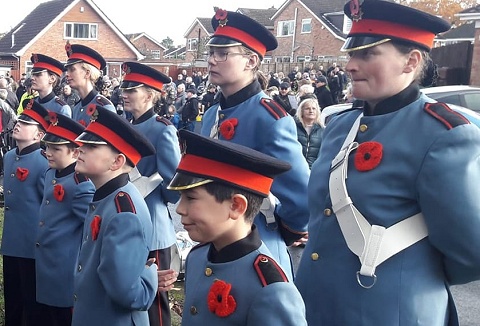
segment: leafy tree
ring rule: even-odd
[[[161,42],[161,43],[165,48],[169,49],[173,47],[174,47],[174,42],[171,38],[167,36],[167,38],[163,39]]]
[[[459,19],[454,15],[468,8],[473,7],[477,5],[477,0],[399,0],[399,3],[436,15],[440,16],[453,24],[459,24]]]

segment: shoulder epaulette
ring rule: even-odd
[[[67,103],[60,98],[57,97],[55,100],[56,102],[57,103],[63,106],[65,105],[69,105]]]
[[[112,104],[108,99],[101,96],[97,96],[96,98],[96,102],[102,106],[103,106],[107,105]]]
[[[171,121],[170,120],[166,118],[161,116],[157,116],[156,119],[157,122],[161,122],[166,125],[169,126],[167,125],[172,125]]]
[[[135,207],[133,203],[129,194],[122,191],[115,196],[115,204],[117,209],[117,213],[125,212],[129,212],[136,213]]]
[[[77,185],[78,184],[79,184],[83,182],[89,181],[89,178],[84,175],[80,173],[74,173],[74,179]]]
[[[447,104],[439,102],[434,103],[426,103],[424,107],[424,111],[425,111],[446,126],[447,129],[452,129],[460,125],[469,124],[469,120],[459,113],[451,109]]]
[[[288,114],[283,107],[280,106],[277,102],[272,99],[267,98],[263,98],[259,101],[273,117],[277,120],[278,120],[286,116],[288,116]]]
[[[256,271],[260,281],[264,287],[270,284],[278,282],[288,282],[288,279],[281,267],[271,258],[263,254],[259,254],[256,259],[254,263],[254,267]]]

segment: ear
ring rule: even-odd
[[[243,216],[244,216],[248,206],[248,201],[246,197],[240,194],[234,194],[231,199],[230,210],[230,218],[235,220]]]
[[[110,170],[115,171],[121,169],[125,166],[126,162],[126,158],[124,154],[119,153],[114,156],[114,161],[111,166],[110,169]]]
[[[36,133],[35,132],[34,138],[35,142],[37,140],[41,140],[45,134],[45,132],[39,129]]]
[[[422,55],[420,51],[415,49],[411,51],[408,55],[406,64],[405,64],[403,72],[408,73],[409,73],[416,70],[419,66],[422,60]]]
[[[78,158],[80,152],[78,147],[72,150],[72,153],[73,151],[72,156],[75,160],[76,159]]]
[[[253,54],[249,55],[249,59],[246,65],[246,69],[248,70],[251,70],[256,69],[259,65],[259,63],[260,59],[256,53],[251,53]]]

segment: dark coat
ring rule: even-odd
[[[316,87],[314,92],[318,100],[319,105],[321,109],[334,104],[332,95],[329,89],[328,89],[325,85],[320,87]]]
[[[310,168],[317,158],[318,156],[322,141],[323,128],[318,124],[314,124],[311,131],[309,135],[301,123],[301,122],[297,121],[297,136],[298,140],[302,146],[302,150],[304,157],[305,157]]]

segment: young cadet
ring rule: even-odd
[[[49,112],[48,119],[50,124],[42,140],[45,145],[45,155],[50,169],[46,171],[43,199],[40,208],[40,220],[38,228],[35,251],[36,275],[36,297],[44,312],[41,319],[37,320],[37,325],[43,325],[70,326],[72,321],[73,293],[73,281],[75,264],[80,246],[85,216],[95,191],[93,183],[85,176],[75,171],[75,167],[79,144],[75,140],[85,129],[82,125],[63,115]]]
[[[179,130],[180,140],[184,153],[174,178],[170,183],[169,188],[181,191],[181,198],[176,211],[181,215],[181,221],[192,240],[203,243],[190,251],[186,261],[185,305],[182,321],[183,325],[306,325],[304,303],[298,291],[282,269],[272,257],[271,252],[261,240],[257,227],[253,223],[264,198],[268,196],[271,185],[275,176],[290,169],[290,164],[237,144],[205,137],[186,130]]]
[[[305,237],[309,218],[306,195],[308,179],[310,171],[302,153],[301,145],[297,140],[295,123],[292,117],[277,103],[267,96],[258,80],[261,76],[259,70],[262,59],[268,51],[277,48],[277,41],[270,31],[254,20],[242,14],[218,9],[211,22],[215,32],[208,44],[210,50],[208,60],[209,81],[220,87],[219,102],[213,105],[203,116],[201,134],[243,145],[289,162],[293,168],[275,179],[271,190],[272,194],[265,203],[255,221],[261,237],[277,261],[284,269],[291,280],[293,272],[287,246]]]
[[[155,150],[151,143],[134,129],[126,119],[102,107],[95,106],[88,110],[92,120],[85,130],[76,140],[83,144],[80,148],[75,170],[90,178],[95,186],[96,190],[85,219],[82,241],[74,278],[74,304],[72,325],[76,326],[93,325],[128,325],[145,326],[149,325],[147,310],[154,300],[157,290],[157,267],[153,258],[147,261],[152,241],[152,225],[148,208],[142,196],[137,189],[128,179],[128,174],[139,161],[143,157],[155,154]]]
[[[31,57],[31,61],[33,65],[31,73],[32,90],[39,92],[38,93],[37,101],[50,111],[55,112],[71,117],[72,115],[71,109],[69,105],[58,97],[55,93],[54,90],[59,87],[60,82],[60,78],[63,73],[64,65],[59,61],[46,55],[34,53]]]
[[[113,112],[117,112],[115,106],[104,96],[100,94],[96,88],[97,82],[102,81],[102,71],[106,66],[106,61],[98,52],[86,46],[78,44],[71,44],[67,41],[65,48],[68,59],[65,65],[65,75],[67,83],[73,89],[77,91],[80,97],[81,101],[75,104],[72,110],[72,118],[78,122],[85,126],[90,122],[90,116],[87,109],[92,105],[101,106]]]
[[[130,179],[139,190],[145,199],[150,213],[153,225],[153,233],[150,256],[155,258],[159,270],[169,270],[171,259],[171,248],[176,242],[176,235],[174,225],[167,208],[167,203],[177,203],[180,194],[176,191],[167,190],[167,186],[173,177],[180,160],[180,150],[176,128],[166,118],[158,116],[154,111],[154,101],[161,91],[164,83],[170,82],[169,77],[154,69],[142,64],[134,62],[126,62],[121,66],[124,74],[121,87],[125,111],[131,113],[133,117],[132,125],[135,130],[145,136],[155,146],[156,154],[141,159],[130,175]],[[169,326],[171,322],[169,301],[167,292],[159,291],[156,298],[149,311],[150,326]]]
[[[16,142],[17,147],[7,152],[4,158],[4,194],[5,198],[4,221],[2,242],[0,251],[3,257],[4,296],[5,302],[5,325],[35,325],[40,313],[39,306],[36,302],[35,287],[35,242],[39,220],[39,210],[42,200],[44,188],[44,179],[48,164],[40,147],[40,141],[49,125],[45,119],[49,112],[42,105],[32,99],[23,101],[24,111],[19,116],[13,131],[13,138]]]
[[[435,326],[458,325],[457,315],[449,286],[480,279],[480,187],[480,129],[443,103],[437,103],[420,92],[418,84],[428,66],[429,54],[436,34],[447,31],[451,25],[441,18],[394,2],[373,0],[354,1],[344,6],[345,15],[352,19],[352,27],[343,47],[350,57],[344,69],[351,75],[353,98],[363,101],[360,105],[332,117],[324,132],[319,159],[313,164],[308,192],[310,215],[309,238],[298,269],[296,284],[305,301],[308,325],[388,325],[405,326],[424,325]]]

